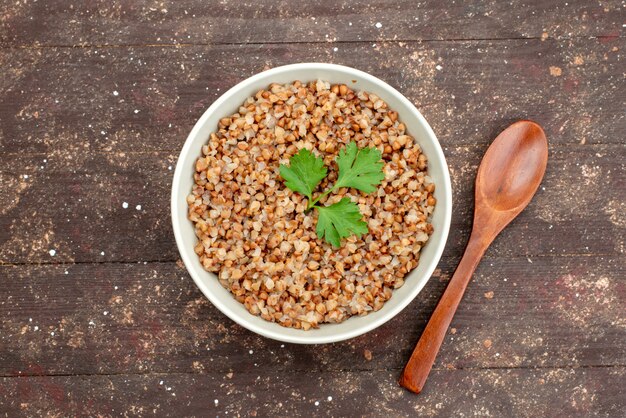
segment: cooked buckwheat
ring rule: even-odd
[[[435,186],[427,174],[427,159],[395,112],[375,94],[352,90],[345,85],[335,85],[319,80],[305,84],[298,81],[285,85],[273,84],[245,100],[236,114],[220,119],[216,132],[212,133],[195,165],[195,184],[188,198],[189,218],[194,224],[198,240],[195,250],[206,270],[217,273],[220,283],[253,314],[288,327],[309,329],[323,323],[341,322],[353,315],[362,315],[379,310],[392,295],[392,290],[403,285],[405,276],[418,265],[420,250],[434,230],[428,221],[436,203],[434,195]],[[323,158],[329,173],[317,189],[316,195],[331,186],[337,177],[336,155],[349,141],[355,141],[359,147],[375,147],[382,152],[385,177],[375,193],[365,194],[353,189],[341,189],[320,202],[328,206],[346,196],[358,204],[370,231],[365,236],[343,239],[341,249],[336,249],[315,235],[316,211],[305,212],[307,202],[305,197],[288,189],[279,175],[279,164],[289,164],[289,158],[304,147]]]

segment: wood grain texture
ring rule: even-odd
[[[444,257],[433,277],[416,300],[392,321],[371,333],[342,343],[319,346],[286,345],[253,334],[228,319],[207,301],[195,286],[180,263],[121,263],[1,266],[0,273],[7,299],[0,302],[2,349],[0,353],[0,376],[29,375],[151,373],[189,372],[199,369],[223,372],[253,370],[265,373],[315,372],[348,370],[401,369],[410,353],[458,262],[457,257]],[[626,363],[625,326],[622,314],[626,308],[624,283],[625,267],[618,257],[564,257],[510,258],[488,254],[480,265],[452,323],[453,333],[448,334],[434,368],[572,367],[618,366]],[[372,352],[372,361],[365,361],[365,350]],[[407,323],[415,323],[414,328],[405,328]]]
[[[626,123],[623,109],[626,104],[626,88],[623,82],[623,38],[610,39],[474,41],[428,43],[414,42],[352,43],[337,47],[327,44],[246,45],[220,45],[173,47],[0,49],[0,64],[3,74],[0,84],[0,120],[4,121],[0,133],[0,151],[25,153],[78,152],[131,152],[168,151],[176,157],[194,122],[216,98],[238,82],[264,69],[294,62],[322,61],[348,65],[371,73],[389,83],[409,98],[427,118],[444,147],[459,145],[488,145],[497,134],[513,121],[525,118],[538,121],[545,129],[551,145],[621,144]]]
[[[0,43],[9,46],[189,44],[242,43],[276,43],[295,42],[302,43],[346,41],[419,40],[537,38],[548,36],[569,38],[579,36],[615,37],[619,35],[623,21],[623,10],[620,0],[596,2],[576,1],[532,0],[518,4],[493,0],[469,3],[455,2],[397,0],[376,2],[364,0],[349,0],[314,2],[302,2],[262,0],[248,3],[214,0],[203,2],[187,0],[172,3],[145,1],[112,2],[104,0],[70,3],[60,0],[7,4],[0,6],[3,21]]]
[[[169,203],[170,186],[176,157],[171,152],[81,152],[81,142],[76,142],[68,148],[61,148],[48,154],[12,154],[6,157],[0,173],[8,192],[0,196],[0,228],[7,232],[0,236],[0,261],[7,263],[36,263],[174,261],[179,257],[172,236]],[[590,145],[570,147],[554,145],[552,149],[545,179],[533,202],[494,243],[490,251],[501,256],[616,255],[623,251],[625,226],[623,209],[626,192],[624,181],[624,158],[611,158],[624,152],[624,147],[619,145]],[[454,210],[452,228],[446,251],[447,255],[460,255],[469,236],[472,216],[473,185],[476,171],[484,150],[481,146],[446,147],[445,153],[452,173]],[[593,216],[589,217],[588,208],[596,208]],[[52,249],[56,252],[53,257],[48,253]],[[602,194],[597,192],[599,188],[606,191]]]
[[[346,371],[308,374],[306,380],[294,374],[268,375],[254,371],[237,371],[233,373],[213,373],[154,375],[69,376],[14,378],[0,378],[0,414],[50,415],[89,415],[112,416],[122,415],[161,416],[301,416],[305,410],[310,415],[326,417],[347,416],[472,416],[476,415],[529,417],[544,416],[620,416],[626,406],[622,391],[622,383],[626,376],[626,368],[555,369],[442,370],[433,372],[432,385],[418,397],[397,386],[394,371]]]
[[[618,416],[626,407],[621,393],[626,364],[626,273],[624,269],[626,128],[623,41],[624,8],[620,1],[441,2],[437,1],[240,2],[184,0],[177,2],[39,0],[0,3],[0,373],[0,416],[69,415],[174,415],[405,416],[410,414],[452,416]],[[256,336],[228,320],[202,296],[178,261],[169,218],[169,188],[178,152],[195,121],[219,95],[246,77],[275,66],[309,60],[349,65],[382,78],[407,96],[428,119],[443,146],[451,170],[455,205],[451,234],[443,260],[420,296],[392,321],[373,332],[346,342],[316,347],[284,344]],[[498,237],[477,270],[435,364],[431,382],[418,399],[395,383],[460,257],[469,234],[475,168],[491,140],[512,121],[524,118],[534,119],[545,128],[551,149],[545,181],[528,209]]]

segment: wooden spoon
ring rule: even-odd
[[[475,207],[473,229],[463,257],[416,346],[407,364],[399,381],[400,385],[415,393],[421,392],[452,319],[475,269],[487,248],[498,234],[527,206],[535,193],[543,177],[547,165],[548,149],[546,137],[541,127],[536,123],[529,121],[518,121],[510,126],[497,136],[487,151],[478,170],[475,187]]]

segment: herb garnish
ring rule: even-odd
[[[327,175],[327,170],[322,159],[306,149],[302,149],[290,158],[290,166],[280,164],[280,175],[285,181],[285,185],[293,191],[301,193],[308,198],[307,211],[315,207],[318,211],[318,220],[316,228],[318,238],[324,239],[335,247],[340,247],[340,240],[354,234],[359,236],[368,232],[367,223],[362,220],[362,215],[357,204],[344,197],[338,202],[328,206],[322,206],[318,205],[319,200],[336,190],[343,187],[352,188],[368,193],[374,192],[376,188],[385,177],[380,151],[375,148],[367,148],[359,149],[354,141],[341,151],[336,159],[339,170],[337,181],[332,187],[313,199],[313,191]]]

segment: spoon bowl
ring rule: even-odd
[[[476,201],[481,200],[493,210],[502,211],[512,211],[519,209],[518,213],[527,205],[539,186],[545,172],[548,154],[547,139],[541,127],[536,123],[529,121],[520,121],[513,124],[497,136],[487,151],[479,168],[476,183]]]

